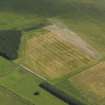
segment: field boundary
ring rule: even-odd
[[[42,76],[37,73],[32,71],[32,70],[25,66],[21,64],[20,65],[18,65],[27,71],[33,74],[39,78],[43,80],[48,81],[46,78]]]
[[[101,63],[103,61],[98,61],[100,62],[96,62],[95,64],[88,66],[88,67],[81,70],[71,75],[70,74],[70,78],[74,77],[74,76],[79,74],[83,72],[85,72],[90,69]]]

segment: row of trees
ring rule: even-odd
[[[70,96],[57,88],[54,86],[46,82],[44,82],[40,84],[40,87],[52,94],[66,103],[70,105],[85,105],[79,101],[75,99],[71,96]]]

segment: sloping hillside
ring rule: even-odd
[[[104,97],[105,91],[104,81],[105,69],[105,34],[105,0],[0,0],[0,30],[8,30],[12,29],[21,32],[22,36],[19,40],[18,48],[16,50],[17,59],[10,61],[6,59],[0,57],[0,100],[0,104],[5,105],[10,105],[14,104],[18,105],[22,104],[23,105],[29,102],[30,104],[35,105],[41,105],[46,101],[47,105],[65,105],[65,103],[58,99],[54,96],[40,88],[39,85],[41,82],[46,81],[54,85],[69,95],[74,97],[82,102],[83,101],[88,105],[100,105],[100,102],[102,102],[102,105],[105,105]],[[2,43],[0,46],[0,50],[4,49],[4,44],[6,48],[6,55],[10,51],[7,49],[16,49],[11,47],[15,45],[15,38],[9,38],[7,39],[9,43],[5,44],[6,42],[0,38],[0,40]],[[4,100],[9,100],[5,103]],[[11,46],[8,46],[10,42]],[[45,80],[42,79],[45,78]]]

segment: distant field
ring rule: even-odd
[[[101,102],[101,105],[104,105],[105,101],[104,99],[105,97],[105,82],[104,84],[105,80],[105,62],[102,62],[93,67],[85,71],[80,73],[81,74],[76,75],[69,79],[75,86],[75,87],[79,87],[77,88],[79,89],[81,94],[82,94],[84,98],[88,100],[91,104],[98,105],[100,105]]]
[[[9,11],[3,11],[1,12],[0,10],[0,30],[13,29],[11,30],[15,29],[20,30],[24,30],[25,28],[29,28],[35,26],[36,26],[43,23],[44,25],[46,23],[46,19],[43,19],[34,14],[35,15],[29,14],[31,15],[26,14],[16,13],[12,11],[7,12]]]

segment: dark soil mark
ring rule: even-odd
[[[40,92],[38,91],[33,94],[36,96],[40,95]]]

